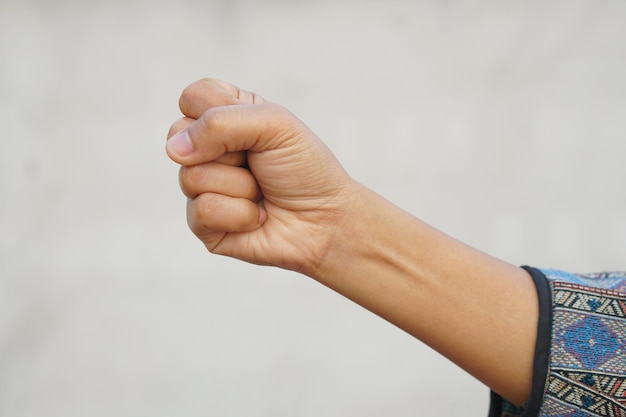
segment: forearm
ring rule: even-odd
[[[314,278],[413,335],[447,357],[513,403],[521,403],[527,400],[530,393],[538,311],[536,291],[531,279],[524,270],[491,257],[453,239],[406,213],[360,185],[354,184],[357,190],[347,211],[346,221],[341,224],[323,261],[313,270],[306,272]]]

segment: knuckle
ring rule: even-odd
[[[212,223],[215,209],[214,208],[215,204],[213,196],[206,194],[202,194],[191,200],[188,206],[188,224],[193,233],[199,236],[204,234],[213,229],[214,225]]]
[[[221,127],[221,123],[219,119],[220,119],[218,111],[214,109],[209,109],[197,120],[197,124],[200,129],[205,132],[212,132],[217,130]]]
[[[211,199],[205,198],[201,198],[207,194],[202,194],[195,198],[196,204],[196,213],[195,217],[197,224],[203,228],[209,228],[213,225],[210,224],[214,214],[214,205],[211,201]]]
[[[179,99],[179,107],[182,112],[186,114],[188,109],[191,107],[197,96],[196,88],[195,83],[186,87],[182,92]]]
[[[302,123],[286,108],[278,104],[268,103],[267,106],[272,123],[269,123],[266,127],[270,135],[279,138],[290,137],[296,135],[302,128]]]
[[[199,169],[195,166],[186,167],[182,166],[179,171],[179,184],[181,189],[186,196],[190,198],[195,198],[197,194],[198,185],[201,184],[203,178],[200,174]]]
[[[273,114],[277,117],[280,117],[281,119],[285,118],[291,118],[291,113],[283,106],[279,104],[275,103],[267,103],[263,105],[268,108],[272,114]]]
[[[224,115],[220,108],[213,108],[206,111],[197,121],[189,131],[192,136],[197,134],[198,138],[206,138],[204,139],[218,138],[225,134],[228,128],[228,120]],[[215,157],[219,157],[228,152],[226,144],[220,141],[222,147],[214,150]]]
[[[202,96],[208,92],[215,89],[219,85],[216,79],[204,78],[194,82],[183,89],[179,99],[179,107],[183,113],[187,114],[193,110],[197,103],[202,102]]]
[[[273,118],[278,122],[278,125],[288,126],[292,126],[298,124],[298,120],[288,109],[283,106],[278,104],[271,103],[267,105],[269,108]]]

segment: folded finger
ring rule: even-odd
[[[219,194],[211,193],[206,193],[198,196],[194,199],[188,201],[187,210],[187,218],[190,229],[201,239],[208,237],[211,233],[224,233],[247,232],[252,231],[260,227],[266,218],[266,214],[260,205],[244,198],[235,198]]]
[[[237,198],[244,198],[253,201],[257,201],[261,195],[258,185],[254,177],[250,171],[244,168],[227,165],[221,163],[212,162],[188,167],[181,167],[179,175],[180,186],[183,192],[187,197],[192,199],[203,193],[214,193],[226,195]]]
[[[183,114],[190,118],[197,119],[207,110],[211,108],[216,107],[240,104],[253,104],[265,102],[261,97],[254,93],[244,90],[224,81],[207,78],[195,82],[186,88],[181,95],[179,102],[179,106]]]

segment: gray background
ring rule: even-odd
[[[321,135],[354,177],[417,216],[460,239],[510,262],[581,271],[623,268],[626,243],[626,195],[623,188],[626,121],[626,3],[619,1],[460,1],[268,0],[142,1],[0,0],[0,197],[0,416],[390,416],[487,415],[488,390],[408,335],[307,278],[274,269],[265,269],[210,255],[185,227],[184,200],[177,187],[177,168],[162,151],[169,124],[178,117],[177,98],[184,86],[205,75],[225,79],[287,106]]]

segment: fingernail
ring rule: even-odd
[[[168,140],[166,145],[168,152],[172,153],[180,157],[185,157],[189,155],[194,151],[194,147],[188,132],[189,131],[185,130],[178,133],[172,137]]]

